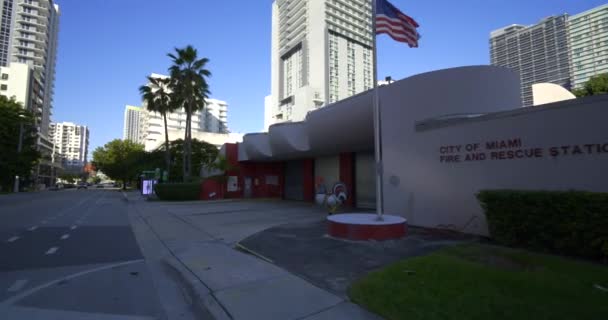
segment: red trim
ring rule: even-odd
[[[348,197],[343,206],[349,207],[353,207],[354,203],[354,189],[353,187],[355,182],[354,179],[354,169],[355,153],[340,153],[339,158],[339,167],[340,181],[346,185]]]
[[[384,225],[366,225],[339,223],[328,220],[327,229],[328,234],[333,237],[351,240],[386,240],[403,238],[407,233],[407,224],[403,223]]]

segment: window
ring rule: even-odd
[[[6,84],[2,84],[1,86],[0,84],[0,90],[5,91],[9,88],[7,86]]]
[[[8,74],[4,73],[2,73],[1,78],[3,80],[8,80],[9,76]]]

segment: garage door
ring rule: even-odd
[[[359,208],[375,209],[376,205],[376,189],[375,164],[375,157],[373,153],[357,153],[355,159],[355,180],[356,206]]]
[[[322,178],[327,191],[329,192],[336,182],[339,182],[339,156],[331,156],[329,157],[320,157],[315,159],[315,183]]]
[[[303,169],[303,161],[287,161],[285,167],[285,176],[284,195],[285,199],[292,200],[304,200],[303,177],[304,174]]]

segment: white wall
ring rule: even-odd
[[[226,143],[234,143],[241,142],[244,135],[235,133],[224,134],[196,131],[192,131],[192,138],[207,142],[216,146],[219,147]],[[164,128],[160,128],[162,134],[149,137],[143,142],[146,151],[153,151],[165,143]],[[169,130],[168,132],[170,141],[176,141],[174,140],[184,139],[184,131],[180,130]]]
[[[30,88],[30,68],[27,64],[17,63],[11,63],[9,67],[0,67],[0,74],[8,74],[8,80],[2,80],[0,77],[0,85],[6,85],[7,90],[0,90],[0,94],[9,98],[13,97],[27,108]]]
[[[567,101],[534,108],[517,108],[519,81],[498,68],[490,69],[460,68],[416,76],[383,88],[382,105],[384,168],[384,194],[386,213],[405,216],[410,224],[430,227],[443,226],[462,228],[469,220],[474,219],[465,232],[483,234],[488,232],[485,217],[474,195],[482,189],[578,189],[608,192],[608,145],[603,153],[551,156],[551,147],[608,143],[608,132],[605,128],[605,120],[608,115],[608,98]],[[492,110],[516,109],[477,118],[430,122],[417,126],[415,122],[443,114],[469,112],[487,112]],[[522,159],[492,159],[492,152],[537,149],[541,157]],[[499,150],[487,150],[486,142],[519,139],[522,145]],[[466,147],[476,148],[475,153],[485,153],[486,160],[466,161]],[[447,162],[445,157],[458,155],[460,162]],[[450,153],[450,147],[462,149]]]

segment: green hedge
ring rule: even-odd
[[[163,183],[155,185],[155,191],[157,195],[161,200],[174,201],[182,201],[199,200],[200,196],[201,184],[198,182],[191,183]]]
[[[529,191],[507,190],[485,190],[476,195],[486,213],[490,234],[493,239],[505,245],[591,258],[608,258],[608,194],[578,191]]]

